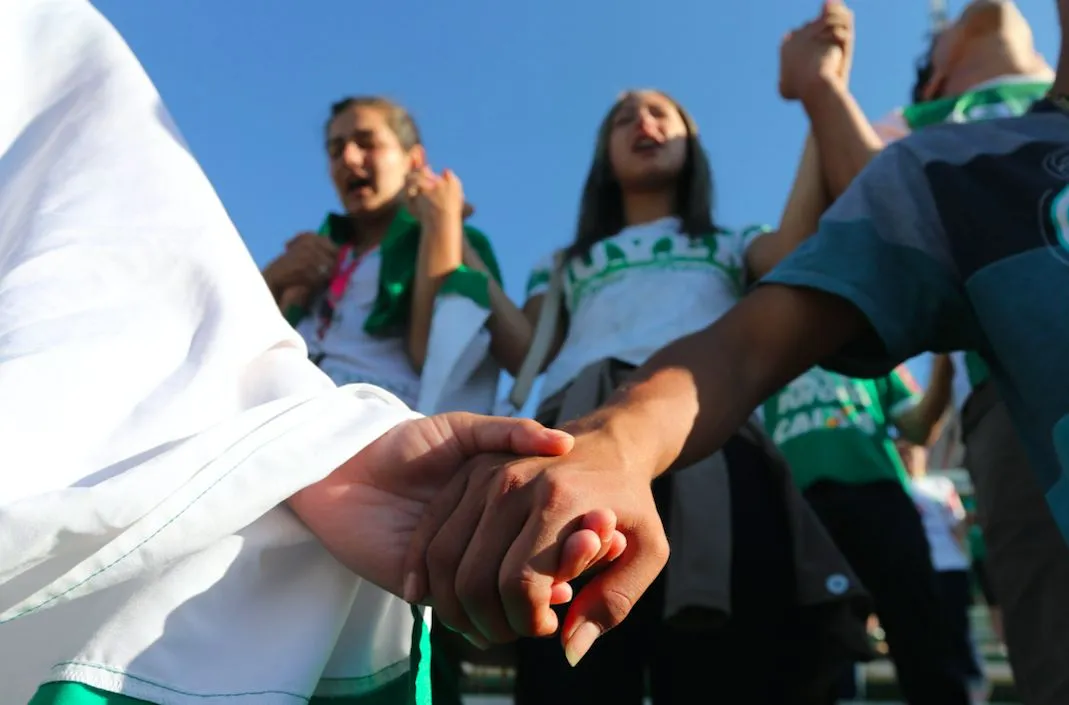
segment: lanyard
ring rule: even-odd
[[[318,339],[322,341],[333,320],[336,309],[347,291],[353,274],[363,260],[374,248],[370,249],[355,257],[352,245],[346,244],[339,249],[333,275],[325,292],[323,302],[319,310],[319,318],[320,324],[317,330]]]

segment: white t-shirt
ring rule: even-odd
[[[959,495],[953,483],[948,477],[926,476],[912,479],[911,483],[913,500],[921,516],[931,549],[931,560],[936,571],[947,571],[966,570],[969,566],[969,559],[954,533],[955,529],[964,521],[966,514]]]
[[[567,335],[559,353],[547,370],[542,389],[542,399],[561,390],[589,365],[610,357],[635,365],[642,365],[652,354],[670,342],[707,327],[730,309],[743,294],[745,271],[744,253],[751,242],[769,229],[758,226],[693,238],[679,232],[680,222],[676,217],[630,227],[593,245],[587,258],[573,258],[564,265],[563,300],[570,317]],[[543,294],[547,290],[552,259],[549,255],[533,270],[528,286],[528,297]]]
[[[297,330],[307,344],[313,361],[320,358],[319,367],[339,386],[356,383],[368,383],[384,388],[398,397],[410,407],[414,407],[418,399],[420,380],[408,357],[404,338],[400,336],[376,336],[365,332],[364,325],[373,308],[378,293],[381,256],[379,248],[375,248],[364,255],[350,275],[348,284],[329,322],[325,327],[319,316],[322,298],[313,304],[310,314],[298,325]]]

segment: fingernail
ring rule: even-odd
[[[465,639],[475,647],[484,651],[490,648],[490,644],[488,641],[477,635],[467,634],[463,634]]]
[[[558,439],[566,440],[570,440],[574,437],[570,433],[556,429],[545,429],[545,434],[550,437]]]
[[[404,580],[403,593],[403,599],[410,604],[415,604],[418,600],[420,596],[418,593],[418,578],[415,572],[409,572]]]
[[[591,622],[585,622],[575,629],[572,635],[565,645],[565,654],[569,663],[573,668],[584,657],[591,647],[594,642],[601,634],[600,628],[595,624]]]

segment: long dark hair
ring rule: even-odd
[[[629,98],[644,91],[628,91],[619,97],[603,120],[598,130],[594,156],[585,184],[581,202],[576,238],[566,251],[568,257],[586,256],[595,243],[619,232],[625,227],[622,191],[613,171],[608,152],[609,140],[616,114]],[[713,222],[713,177],[708,158],[700,142],[697,125],[689,113],[672,97],[660,91],[653,91],[670,101],[684,121],[686,128],[686,159],[678,181],[676,215],[682,220],[681,231],[693,237],[711,234],[717,230]]]

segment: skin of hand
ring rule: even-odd
[[[414,532],[430,502],[456,477],[466,461],[483,453],[554,456],[568,453],[575,442],[569,433],[545,428],[532,420],[481,416],[467,413],[450,413],[403,422],[363,449],[323,480],[296,493],[287,504],[338,560],[362,577],[399,596],[404,596],[404,561]],[[565,564],[580,572],[602,562],[613,560],[623,549],[624,537],[616,531],[615,514],[598,510],[585,517],[569,540]],[[555,602],[565,602],[572,598],[569,585],[555,584],[552,589]]]
[[[284,253],[268,265],[264,270],[263,275],[276,300],[280,301],[283,294],[289,289],[303,287],[315,292],[326,286],[335,267],[338,248],[330,239],[310,232],[305,232],[297,235],[287,243]]]
[[[620,623],[667,562],[668,545],[650,487],[650,465],[641,454],[625,453],[604,434],[576,432],[576,443],[564,462],[552,464],[539,459],[492,455],[473,459],[469,471],[457,476],[429,506],[413,536],[406,561],[406,599],[417,601],[431,595],[439,619],[450,628],[472,636],[473,642],[504,643],[521,636],[547,637],[560,630],[568,660],[575,664],[599,635]],[[593,552],[600,545],[599,553],[621,554],[580,590],[563,625],[559,625],[554,610],[557,586],[579,576],[591,562],[607,562]],[[623,536],[614,547],[605,526],[582,548],[568,542],[589,528],[590,517],[611,506],[616,530]],[[545,511],[529,513],[527,507],[532,504]]]
[[[821,13],[816,19],[787,34],[781,44],[779,90],[782,97],[787,100],[799,100],[817,85],[830,81],[834,81],[844,86],[848,80],[852,60],[854,43],[854,28],[852,12],[841,2],[829,1],[823,7]]]

